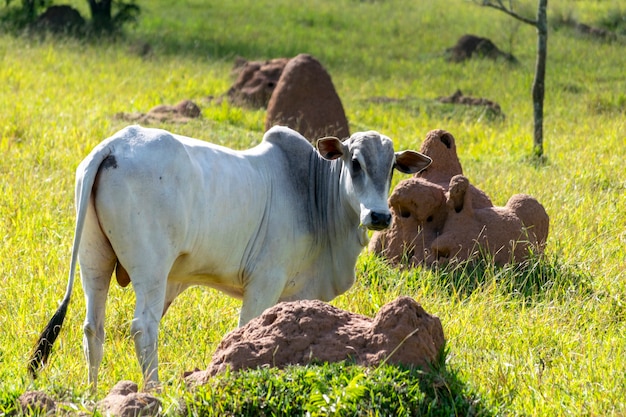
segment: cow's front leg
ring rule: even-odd
[[[131,326],[131,333],[134,339],[136,354],[139,362],[141,366],[144,378],[144,389],[147,390],[157,387],[159,383],[158,372],[158,355],[157,351],[158,337],[158,328],[164,309],[164,305],[166,288],[165,279],[162,281],[150,282],[149,285],[138,283],[135,284],[136,302],[135,314]]]
[[[242,305],[240,313],[238,326],[242,327],[254,318],[260,316],[266,309],[275,305],[279,300],[284,288],[285,279],[283,278],[284,274],[273,272],[266,275],[260,276],[256,276],[250,279],[244,290]]]

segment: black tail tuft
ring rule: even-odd
[[[28,370],[33,379],[37,378],[37,373],[46,363],[50,354],[53,345],[59,334],[66,315],[69,303],[69,296],[61,304],[44,329],[38,340],[36,347],[29,361]]]

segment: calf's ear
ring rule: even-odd
[[[396,152],[395,155],[395,159],[394,168],[401,172],[408,174],[412,174],[417,173],[428,167],[432,162],[431,158],[425,155],[418,152],[407,150],[408,151]]]
[[[316,146],[319,153],[323,158],[329,160],[333,160],[339,158],[344,155],[345,151],[345,146],[338,138],[334,137],[326,137],[317,140]]]

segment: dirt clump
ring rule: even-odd
[[[499,104],[491,100],[484,98],[467,96],[463,95],[461,90],[457,89],[452,95],[448,96],[438,97],[436,100],[441,103],[457,104],[478,107],[484,107],[493,117],[505,117]]]
[[[18,399],[20,409],[23,415],[54,415],[57,410],[56,403],[52,398],[42,391],[29,391],[21,395]]]
[[[138,392],[138,388],[137,384],[131,381],[120,381],[114,386],[106,397],[97,403],[96,410],[103,415],[108,415],[120,417],[154,416],[159,415],[161,404],[159,399],[152,395],[144,392]]]
[[[114,115],[115,119],[138,123],[149,124],[169,122],[170,123],[186,123],[194,119],[201,117],[201,108],[194,102],[185,98],[175,105],[159,105],[152,108],[146,113],[118,113]]]
[[[518,63],[518,61],[512,54],[501,51],[490,39],[470,34],[465,34],[458,39],[456,44],[452,47],[447,49],[445,52],[447,59],[452,62],[460,62],[477,57],[482,58],[495,59],[502,59],[511,63]]]
[[[248,61],[242,58],[235,60],[235,65],[233,71],[237,76],[235,81],[226,94],[230,102],[235,105],[253,108],[266,108],[271,97],[276,87],[284,69],[291,58],[278,58],[261,61]]]

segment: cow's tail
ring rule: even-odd
[[[108,146],[101,146],[93,151],[77,168],[76,192],[75,196],[77,213],[68,281],[64,297],[60,305],[44,329],[39,338],[29,361],[28,370],[33,379],[37,377],[38,371],[46,364],[54,343],[59,334],[67,312],[75,280],[76,265],[78,260],[78,252],[88,206],[95,179],[101,164],[112,152],[112,148]]]

